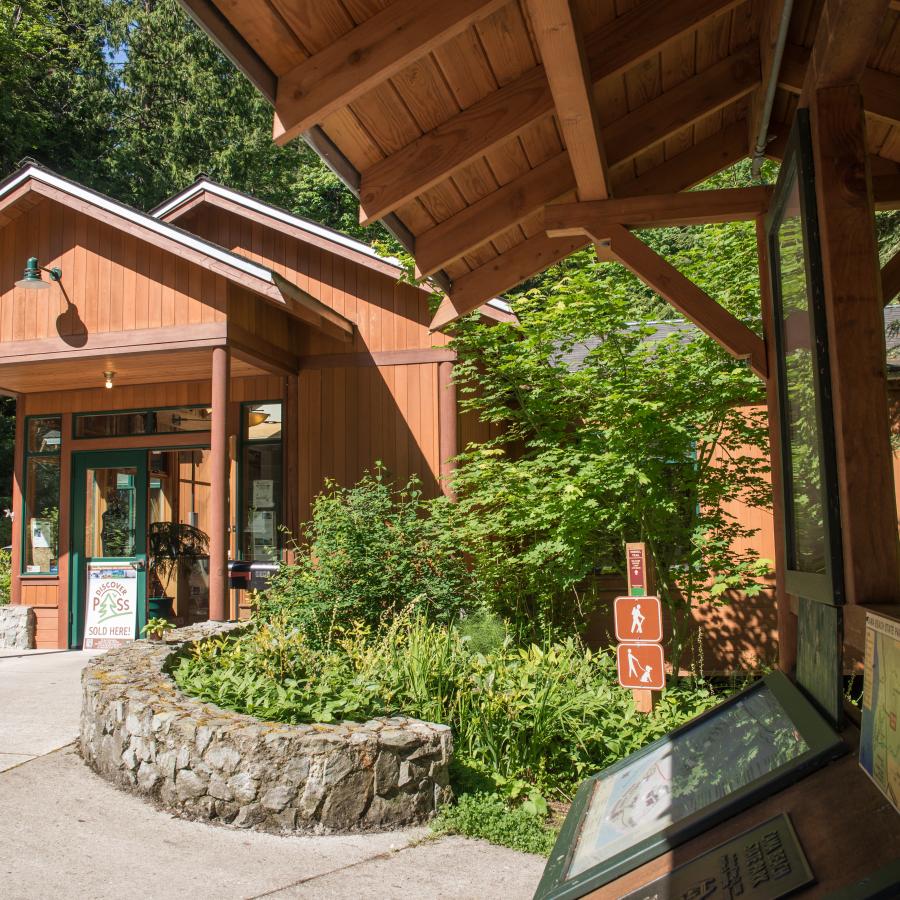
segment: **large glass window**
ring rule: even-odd
[[[43,416],[28,418],[26,428],[25,484],[24,497],[23,574],[56,574],[58,570],[58,544],[60,475],[61,416]]]
[[[74,433],[76,438],[117,437],[137,435],[197,432],[206,432],[210,431],[211,415],[211,408],[203,406],[191,406],[131,411],[82,414],[75,417]]]
[[[278,402],[244,404],[242,411],[240,553],[244,560],[266,560],[275,558],[280,548],[280,530],[282,519],[282,404]]]

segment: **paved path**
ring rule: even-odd
[[[80,698],[79,671],[89,657],[83,653],[11,655],[0,650],[0,760],[7,770],[0,772],[0,894],[6,900],[55,900],[145,898],[218,898],[378,898],[382,900],[531,898],[544,866],[543,859],[461,838],[432,839],[427,828],[364,836],[281,837],[178,820],[131,795],[118,791],[84,766],[71,743],[77,733]]]

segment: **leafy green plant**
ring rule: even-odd
[[[11,595],[11,556],[8,550],[0,550],[0,605],[5,605],[10,603]]]
[[[391,484],[383,467],[379,465],[352,488],[343,488],[331,481],[314,502],[311,521],[304,526],[299,544],[295,546],[296,563],[282,565],[272,578],[268,590],[257,599],[256,616],[264,621],[283,616],[303,630],[308,641],[320,647],[330,645],[336,623],[358,622],[373,629],[410,605],[437,621],[452,621],[470,598],[472,579],[465,560],[438,519],[425,514],[426,508],[416,479],[398,489]]]
[[[164,618],[158,617],[154,617],[149,619],[145,626],[141,629],[141,633],[150,639],[160,641],[164,638],[166,633],[175,628],[175,625]]]
[[[403,714],[452,726],[456,755],[487,780],[480,786],[538,814],[547,801],[566,800],[585,774],[608,765],[718,702],[720,696],[701,680],[683,679],[665,691],[651,716],[636,713],[631,694],[617,685],[613,653],[588,651],[575,637],[543,646],[518,646],[509,638],[487,653],[473,652],[465,635],[456,627],[428,621],[422,614],[406,609],[376,632],[361,624],[335,634],[330,648],[317,647],[287,616],[262,623],[237,637],[225,636],[201,643],[175,663],[172,674],[182,690],[218,705],[272,720],[292,723],[362,719],[380,715]]]
[[[556,830],[548,826],[540,819],[522,807],[512,807],[499,795],[487,793],[463,794],[456,804],[445,808],[432,825],[437,834],[459,834],[483,839],[524,852],[549,856],[557,836]]]

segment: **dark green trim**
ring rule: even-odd
[[[24,420],[23,451],[23,470],[21,474],[22,494],[22,519],[19,526],[20,554],[19,576],[26,579],[37,578],[58,577],[58,568],[56,573],[48,572],[26,572],[27,540],[26,529],[29,519],[27,497],[28,499],[28,463],[31,458],[55,458],[60,460],[58,493],[61,493],[62,475],[62,463],[63,415],[59,412],[34,415],[27,415]],[[55,419],[59,419],[60,427],[60,447],[55,451],[51,452],[29,451],[30,422],[37,419]],[[56,544],[57,564],[59,559],[59,533],[56,537]],[[56,501],[59,508],[59,495]]]
[[[575,900],[629,872],[641,865],[802,778],[810,772],[847,751],[846,746],[798,689],[783,673],[776,671],[670,733],[588,779],[580,787],[551,854],[534,900]],[[667,828],[650,836],[569,880],[565,879],[595,784],[602,779],[632,765],[635,760],[652,753],[703,722],[720,714],[723,709],[741,702],[750,693],[758,690],[764,685],[769,688],[809,748],[800,756]]]
[[[87,451],[75,452],[72,456],[69,587],[69,647],[80,648],[83,639],[85,602],[85,514],[86,472],[88,468],[131,467],[135,469],[135,529],[136,553],[131,557],[111,558],[109,562],[132,562],[143,561],[144,567],[137,572],[137,635],[147,620],[146,577],[146,546],[148,499],[148,449],[140,449]],[[143,545],[137,543],[143,539]]]

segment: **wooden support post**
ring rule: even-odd
[[[797,620],[790,608],[790,602],[786,590],[785,498],[784,494],[781,449],[781,425],[777,377],[778,365],[774,332],[775,327],[771,277],[764,219],[761,215],[756,221],[757,245],[763,329],[768,365],[769,376],[766,381],[768,426],[770,447],[770,475],[772,491],[775,570],[775,597],[778,634],[779,668],[790,675],[796,666],[797,643]]]
[[[293,537],[297,538],[300,523],[299,508],[299,465],[300,459],[299,436],[299,415],[300,411],[299,390],[299,376],[295,374],[285,378],[285,406],[283,416],[285,438],[284,443],[284,494],[285,506],[284,523]],[[289,543],[286,558],[288,562],[293,562],[293,552]]]
[[[452,477],[456,467],[454,458],[458,453],[458,412],[456,383],[452,380],[454,363],[450,361],[438,362],[438,393],[440,474],[442,489],[445,495],[453,499],[454,495],[451,485]]]
[[[212,489],[210,506],[209,577],[209,618],[213,621],[226,621],[226,599],[228,584],[228,462],[228,406],[230,371],[230,360],[228,350],[223,347],[215,347],[212,352],[211,476]]]
[[[893,462],[889,439],[888,410],[881,285],[862,99],[858,84],[820,88],[812,94],[810,108],[835,426],[835,445],[840,503],[846,600],[850,603],[890,603],[900,599],[900,558],[893,486]]]

